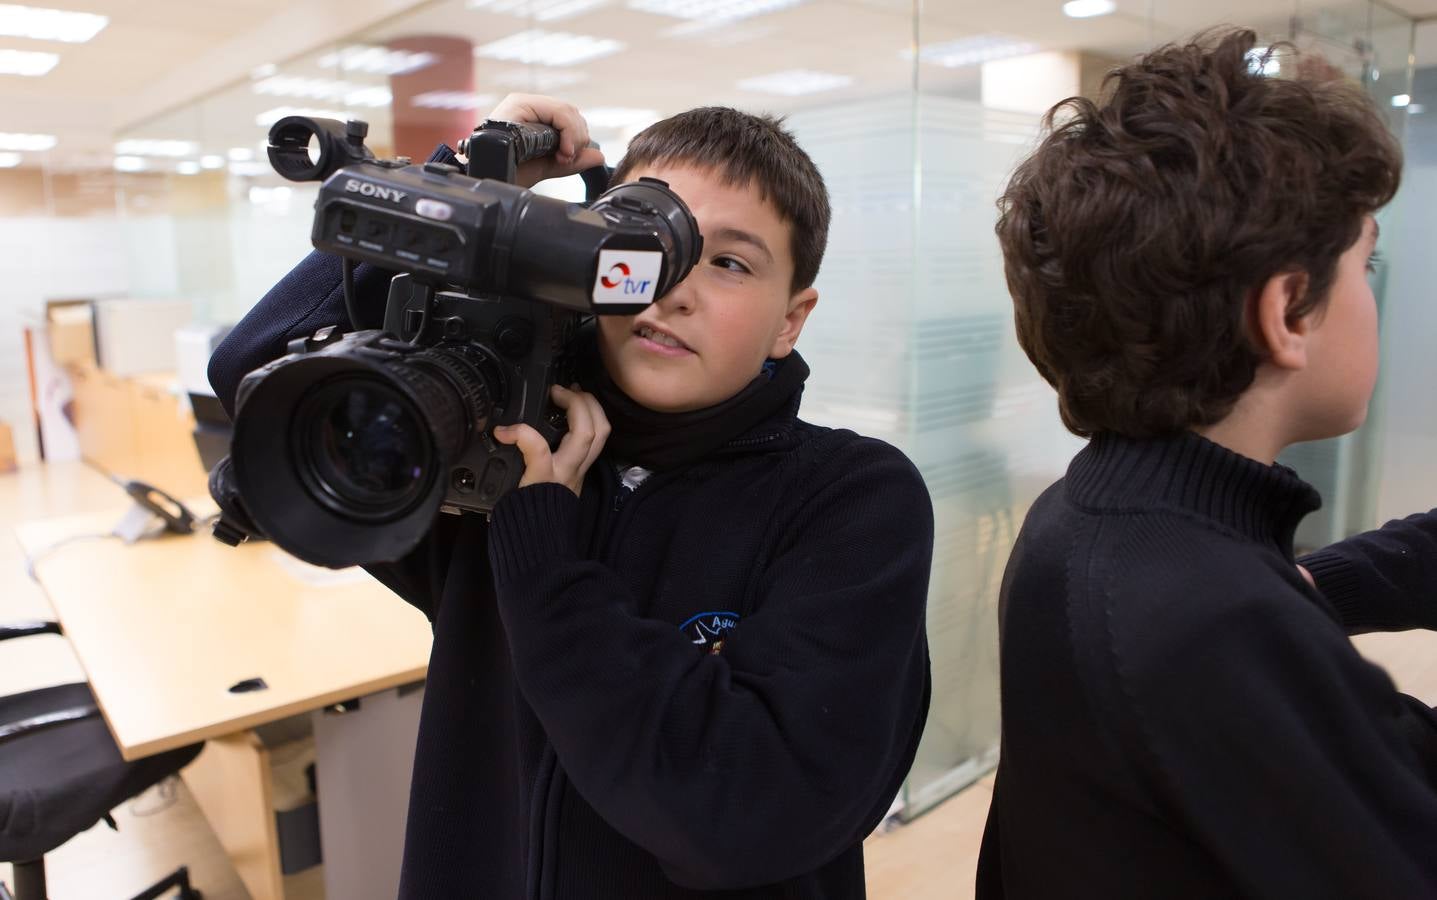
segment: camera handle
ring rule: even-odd
[[[467,155],[467,173],[470,177],[496,179],[512,184],[516,181],[518,166],[528,161],[553,154],[558,147],[559,137],[555,129],[547,125],[509,122],[490,119],[480,124],[468,138],[460,142],[460,152]]]

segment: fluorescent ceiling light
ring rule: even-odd
[[[1037,45],[999,34],[982,34],[951,41],[921,46],[917,55],[922,61],[950,68],[955,68],[979,64],[993,60],[1029,54],[1039,49]],[[912,58],[912,49],[903,51],[903,57]]]
[[[0,150],[23,151],[30,151],[35,152],[48,150],[57,145],[57,136],[46,134],[11,133],[0,132]]]
[[[487,80],[498,86],[520,88],[537,93],[549,93],[584,82],[588,79],[588,75],[580,71],[566,71],[523,68],[512,68],[493,73]]]
[[[837,89],[851,84],[853,80],[850,76],[803,69],[792,69],[740,80],[737,85],[741,90],[790,96],[804,95]]]
[[[629,0],[627,5],[630,9],[684,19],[730,22],[775,12],[799,5],[806,0]]]
[[[117,142],[113,148],[116,155],[182,157],[192,155],[198,151],[198,146],[193,142],[178,140],[128,139]]]
[[[579,110],[590,127],[603,128],[621,128],[639,125],[647,126],[658,120],[659,114],[657,110],[642,108],[618,107],[594,107]]]
[[[116,156],[113,161],[113,167],[116,171],[125,172],[137,172],[145,170],[147,164],[143,158],[136,156],[123,155],[121,156]]]
[[[224,167],[225,160],[223,156],[213,154],[202,156],[199,161],[199,165],[204,169],[219,169]]]
[[[82,43],[90,40],[109,23],[108,17],[96,14],[7,4],[0,4],[0,36],[15,37],[71,43]]]
[[[457,110],[474,110],[492,105],[496,99],[494,95],[480,94],[470,91],[431,91],[417,95],[411,99],[411,105],[419,108]]]
[[[252,160],[255,154],[253,150],[245,147],[235,147],[229,149],[227,152],[228,159],[237,162],[242,162]]]
[[[486,12],[511,15],[541,22],[558,21],[607,5],[608,0],[468,0],[466,7]]]
[[[563,32],[553,32],[540,29],[530,29],[478,47],[474,51],[475,57],[516,61],[521,63],[554,66],[572,65],[610,55],[625,49],[626,45],[617,40]]]
[[[251,88],[255,93],[277,96],[285,96],[336,102],[353,107],[384,107],[392,103],[392,95],[388,87],[357,84],[344,81],[277,75],[254,83]]]
[[[1411,97],[1407,94],[1397,94],[1392,97],[1390,101],[1392,107],[1397,108],[1407,108],[1411,102]]]
[[[176,171],[182,175],[192,175],[197,174],[202,170],[200,165],[197,161],[186,160],[177,164]]]
[[[313,118],[328,118],[344,122],[350,118],[349,114],[342,110],[281,106],[264,111],[255,117],[256,126],[267,127],[288,116],[303,116]],[[235,158],[231,150],[231,159]]]
[[[59,62],[59,55],[52,53],[0,49],[0,75],[17,75],[35,77],[45,75]]]
[[[17,152],[10,152],[0,152],[0,168],[10,168],[17,167],[22,160],[22,155]]]
[[[1065,15],[1075,18],[1081,18],[1096,17],[1110,14],[1116,10],[1117,6],[1114,0],[1071,0],[1063,4],[1062,8]]]
[[[378,46],[354,45],[320,57],[317,64],[323,68],[337,67],[345,71],[357,71],[375,74],[394,75],[408,74],[430,66],[439,59],[436,54],[425,52],[412,52],[393,50]]]

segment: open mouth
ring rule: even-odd
[[[694,352],[689,347],[673,335],[646,325],[640,325],[633,331],[636,335],[659,346],[678,351]]]

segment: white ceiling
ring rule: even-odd
[[[372,42],[424,33],[466,36],[478,45],[536,25],[523,19],[465,8],[463,0],[185,0],[27,0],[108,15],[111,24],[91,42],[78,46],[0,37],[0,48],[52,50],[61,54],[60,65],[43,78],[0,76],[0,131],[57,133],[61,140],[48,162],[105,161],[117,132],[139,137],[201,140],[207,153],[260,142],[265,132],[253,122],[257,112],[282,104],[325,106],[322,102],[255,95],[248,73],[264,63],[279,63],[281,73],[336,77],[318,67],[319,54],[357,33]],[[625,0],[611,0],[596,10],[541,27],[622,40],[626,51],[561,71],[580,71],[586,80],[556,92],[581,106],[643,107],[663,114],[706,101],[783,111],[802,103],[835,102],[857,95],[900,92],[911,87],[914,67],[901,53],[914,42],[913,0],[810,0],[785,10],[688,36],[667,34],[679,20],[625,8]],[[1284,0],[1120,0],[1116,15],[1077,21],[1061,15],[1061,0],[926,0],[915,35],[922,45],[984,34],[1004,34],[1049,49],[1080,50],[1117,58],[1225,21],[1246,24],[1282,37],[1292,16],[1341,43],[1368,27],[1369,7],[1355,2],[1310,3]],[[810,98],[791,99],[739,90],[738,80],[792,67],[837,72],[853,77],[852,86]],[[1398,14],[1375,7],[1372,16],[1379,58],[1406,61],[1410,32]],[[972,70],[951,70],[927,64],[917,67],[923,89],[961,93],[977,90]],[[477,88],[499,95],[512,87],[496,78],[522,67],[479,59],[474,70]],[[1437,15],[1437,0],[1397,0],[1396,5],[1414,15]],[[372,122],[376,136],[387,131],[387,110],[355,110]],[[1423,57],[1437,58],[1437,39],[1420,41]],[[367,82],[382,86],[383,76],[367,76]],[[555,70],[529,66],[533,76]],[[623,139],[613,128],[606,139]]]

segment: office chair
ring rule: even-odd
[[[181,769],[199,754],[201,743],[126,763],[98,711],[88,683],[71,683],[0,697],[0,860],[14,863],[15,894],[0,882],[0,900],[46,900],[44,855],[102,820],[116,827],[110,811]],[[200,900],[201,893],[190,886],[187,867],[181,867],[132,899],[156,900],[169,890],[178,889],[178,900]],[[36,622],[0,627],[0,641],[37,634],[61,634],[58,622]]]

